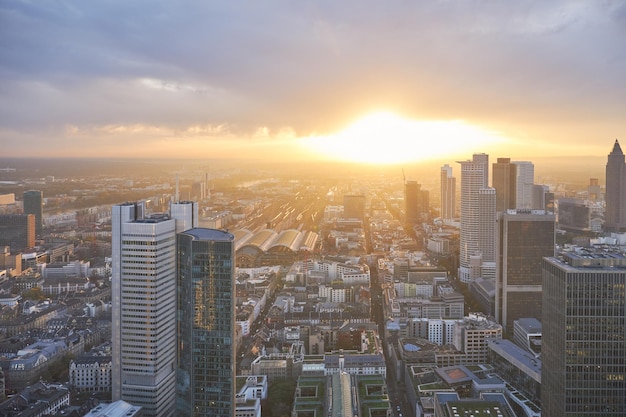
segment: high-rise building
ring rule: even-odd
[[[452,176],[453,172],[452,167],[446,164],[441,169],[441,182],[440,180],[441,193],[440,197],[441,201],[441,210],[440,214],[442,219],[450,221],[455,217],[456,195],[456,178]]]
[[[419,219],[419,211],[418,202],[419,196],[421,189],[421,185],[415,181],[406,181],[404,188],[405,218],[405,222],[408,224],[414,224],[418,223]]]
[[[612,150],[608,156],[606,167],[605,216],[605,223],[604,227],[606,231],[619,232],[626,230],[626,168],[625,157],[618,141],[616,140]]]
[[[43,199],[42,192],[38,190],[31,190],[23,192],[23,210],[24,214],[33,214],[35,217],[35,232],[37,236],[41,236],[43,227]]]
[[[365,216],[365,195],[345,195],[343,199],[344,204],[344,218],[350,218],[359,219],[363,220]]]
[[[5,246],[9,246],[13,252],[24,250],[23,249],[35,247],[35,217],[31,214],[10,214],[6,215],[0,215],[0,247]]]
[[[496,163],[493,164],[493,174],[492,185],[496,192],[496,212],[502,212],[511,209],[515,209],[516,205],[517,175],[517,166],[511,163],[510,158],[498,158]]]
[[[542,357],[542,380],[541,389],[542,415],[553,417],[563,417],[626,416],[626,290],[626,260],[619,252],[615,253],[585,251],[580,253],[568,253],[556,258],[543,258]]]
[[[178,272],[178,381],[177,416],[201,416],[230,417],[234,416],[235,400],[235,363],[236,357],[235,334],[235,273],[234,235],[216,229],[194,228],[177,234]]]
[[[142,407],[145,415],[159,417],[174,416],[176,392],[176,331],[176,229],[185,225],[194,226],[194,203],[182,203],[172,204],[172,214],[178,216],[187,215],[191,218],[175,218],[166,214],[146,216],[144,203],[126,203],[112,207],[112,395],[114,401],[123,400]]]
[[[516,206],[515,208],[524,210],[531,209],[533,204],[532,197],[532,187],[534,183],[534,166],[532,162],[526,161],[516,161],[512,162],[516,167],[516,173],[517,177],[516,184],[516,193],[515,200]]]
[[[460,260],[459,277],[462,282],[469,282],[482,274],[480,268],[475,268],[476,264],[480,265],[484,262],[495,262],[495,190],[488,187],[488,175],[489,167],[487,154],[474,154],[472,160],[458,162],[461,164],[461,219],[460,242]]]
[[[497,253],[496,262],[497,266],[495,306],[496,320],[501,323],[505,331],[509,333],[513,332],[513,322],[521,318],[534,317],[541,320],[542,294],[542,257],[553,257],[555,245],[555,216],[541,211],[531,212],[518,212],[510,211],[506,213],[498,213],[497,230]]]

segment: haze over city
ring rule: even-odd
[[[625,130],[626,90],[622,87],[626,64],[626,5],[620,1],[428,2],[405,3],[357,2],[132,2],[26,2],[10,0],[0,4],[0,75],[3,81],[0,96],[0,145],[3,157],[263,158],[270,160],[328,159],[344,161],[391,163],[464,157],[474,151],[504,154],[518,159],[540,156],[606,156],[608,145]]]

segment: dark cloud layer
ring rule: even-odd
[[[623,116],[626,111],[626,91],[623,80],[626,69],[626,6],[620,1],[518,1],[514,2],[452,1],[413,2],[345,1],[296,2],[200,1],[27,1],[5,0],[0,5],[0,143],[11,146],[19,135],[42,136],[74,126],[81,130],[113,125],[167,126],[180,130],[195,125],[225,125],[233,135],[252,135],[261,125],[275,130],[289,125],[300,135],[331,132],[371,109],[387,108],[417,119],[458,119],[510,129],[521,134],[550,135],[571,131],[604,136],[617,129],[626,130]],[[57,133],[55,146],[62,146],[63,135]]]

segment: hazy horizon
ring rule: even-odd
[[[427,159],[457,159],[476,151],[532,160],[533,155],[605,156],[626,128],[626,90],[622,87],[626,64],[626,3],[614,1],[436,2],[392,3],[345,1],[251,3],[238,1],[192,2],[25,2],[9,0],[0,3],[0,74],[4,82],[0,91],[0,145],[3,157],[266,158],[271,161],[321,159],[407,163]]]

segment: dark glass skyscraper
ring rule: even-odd
[[[234,273],[235,267],[234,238],[232,234],[219,230],[200,228],[193,228],[177,235],[178,329],[177,416],[212,417],[233,417],[235,404],[235,361],[236,349],[234,337],[235,309],[235,286]]]
[[[493,164],[493,174],[492,185],[496,192],[496,212],[502,212],[511,209],[515,209],[516,205],[517,175],[516,165],[511,163],[510,158],[498,158],[496,163]]]
[[[625,157],[617,139],[611,152],[608,156],[606,167],[606,187],[605,200],[606,204],[605,213],[605,225],[604,227],[606,231],[618,232],[626,230],[626,168]]]
[[[42,192],[38,190],[30,190],[23,193],[23,208],[24,214],[33,214],[35,217],[35,232],[37,236],[42,236],[43,220],[43,199]]]
[[[541,391],[542,415],[552,417],[626,417],[626,258],[620,253],[586,251],[578,253],[567,253],[558,258],[543,258],[542,360],[542,380]]]
[[[496,319],[510,335],[513,331],[513,321],[522,318],[532,317],[541,320],[542,297],[542,257],[553,257],[555,246],[555,215],[538,211],[534,213],[509,211],[498,213],[497,228],[497,262],[495,307]]]

